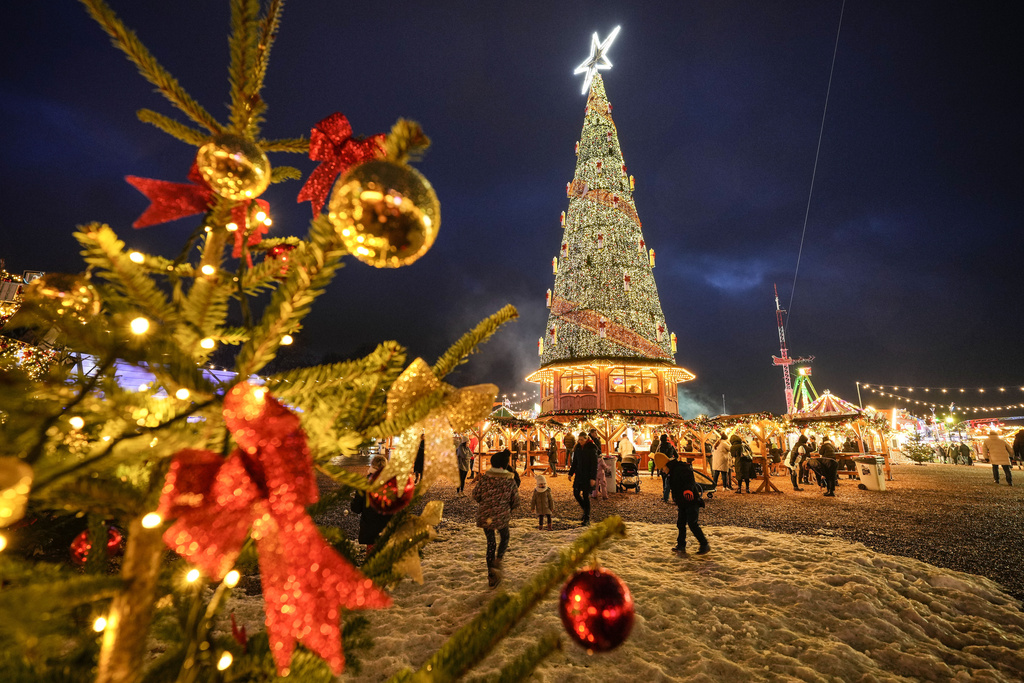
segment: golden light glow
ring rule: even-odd
[[[0,552],[2,552],[7,546],[7,541],[6,537],[2,534],[0,534]]]
[[[163,522],[162,518],[158,513],[152,512],[145,515],[141,520],[141,524],[144,528],[151,529],[160,526]]]
[[[281,345],[291,345],[294,340],[291,335],[285,334],[281,339]]]
[[[185,388],[181,388],[176,391],[175,396],[177,398],[180,400],[185,400],[189,398],[190,394],[189,390]]]
[[[231,570],[224,576],[223,583],[229,587],[233,587],[236,586],[240,578],[240,573],[236,570]]]
[[[93,631],[100,632],[104,631],[108,623],[106,618],[102,616],[96,618],[93,624]]]
[[[267,215],[264,211],[260,210],[255,215],[255,219],[259,222],[263,222],[267,219]]]
[[[199,579],[200,573],[198,569],[193,568],[187,573],[185,578],[188,583],[193,583]]]
[[[150,326],[150,322],[144,317],[137,317],[131,321],[130,328],[133,333],[137,335],[141,335],[147,332]]]
[[[134,251],[129,254],[129,259],[133,262],[137,264],[142,264],[145,260],[145,255],[138,251]]]
[[[216,268],[210,264],[206,264],[201,267],[201,273],[208,276],[215,274]]]
[[[69,419],[69,423],[74,429],[79,430],[84,427],[84,419],[79,416],[74,416]]]
[[[213,349],[215,345],[214,339],[208,337],[200,340],[200,347],[204,349]]]
[[[238,230],[238,226],[235,222],[231,222],[227,224],[226,223],[225,229],[230,232],[233,232]]]
[[[220,658],[217,664],[217,668],[222,671],[230,667],[233,661],[233,658],[230,652],[225,651]]]

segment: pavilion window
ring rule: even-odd
[[[592,370],[580,369],[575,369],[563,372],[560,379],[561,385],[561,393],[583,393],[594,392],[597,382],[596,383],[597,376]]]
[[[609,390],[614,393],[647,394],[654,394],[658,393],[657,375],[651,370],[638,368],[621,367],[612,369],[609,375]]]

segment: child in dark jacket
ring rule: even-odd
[[[531,510],[535,511],[539,518],[539,530],[544,529],[544,518],[547,517],[547,529],[552,530],[553,495],[546,482],[546,476],[538,474],[536,477],[536,485],[531,502]]]
[[[705,554],[710,551],[710,547],[698,521],[700,507],[704,507],[704,501],[694,477],[692,467],[689,462],[677,460],[668,460],[663,470],[667,475],[673,499],[678,507],[677,527],[678,531],[677,544],[671,551],[680,554],[686,554],[686,531],[687,525],[699,543],[697,554]]]
[[[367,556],[371,553],[377,539],[392,517],[379,512],[367,503],[366,493],[357,492],[351,504],[352,513],[361,514],[358,535],[358,543],[366,545]],[[375,455],[371,460],[368,478],[372,479],[383,469],[387,461],[382,455]]]
[[[498,587],[502,579],[502,561],[509,542],[509,523],[511,516],[511,510],[519,506],[519,495],[518,486],[512,472],[508,470],[510,458],[509,450],[505,450],[491,457],[491,468],[477,479],[472,496],[480,504],[477,514],[477,526],[483,529],[487,540],[486,560],[488,571],[488,585],[492,588]],[[500,536],[500,544],[496,545],[495,531]]]

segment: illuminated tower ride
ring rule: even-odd
[[[809,363],[814,360],[814,356],[795,358],[789,358],[786,342],[784,317],[787,310],[781,309],[776,286],[775,287],[775,295],[776,311],[780,344],[780,356],[773,356],[773,364],[783,368],[787,413],[796,413],[796,403],[794,399],[794,390],[792,384],[789,366],[796,363]],[[815,391],[809,380],[810,368],[801,368],[798,380],[798,385],[804,395],[809,384],[811,391]]]
[[[668,332],[653,274],[655,252],[646,245],[633,199],[633,179],[626,171],[602,78],[596,71],[612,66],[605,55],[618,29],[602,42],[594,35],[590,57],[576,71],[586,74],[583,93],[589,92],[581,137],[576,148],[577,160],[574,179],[567,184],[568,208],[562,215],[563,234],[558,255],[551,261],[555,276],[554,287],[546,293],[549,316],[544,336],[537,342],[542,364],[526,380],[540,384],[541,416],[581,416],[601,411],[644,416],[647,422],[664,421],[678,416],[677,384],[694,378],[694,374],[675,364],[676,336]]]

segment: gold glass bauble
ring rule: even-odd
[[[271,166],[266,154],[251,140],[235,135],[220,135],[202,146],[196,155],[196,165],[203,178],[213,191],[223,197],[233,200],[242,200],[255,198],[262,194],[269,185],[271,176]]]
[[[28,497],[33,477],[33,471],[31,467],[19,458],[10,456],[0,457],[0,528],[6,527],[21,519],[24,515],[27,507]]]
[[[436,238],[440,223],[440,207],[436,194],[428,181],[416,170],[406,165],[386,160],[373,160],[353,168],[336,183],[330,199],[328,216],[348,250],[359,260],[378,268],[396,268],[410,264],[427,252]]]
[[[63,323],[67,325],[71,323],[87,324],[100,313],[101,304],[98,292],[88,280],[79,275],[56,273],[49,273],[31,282],[26,288],[23,295],[23,302],[26,308],[30,308],[36,313],[43,316],[55,324]]]

